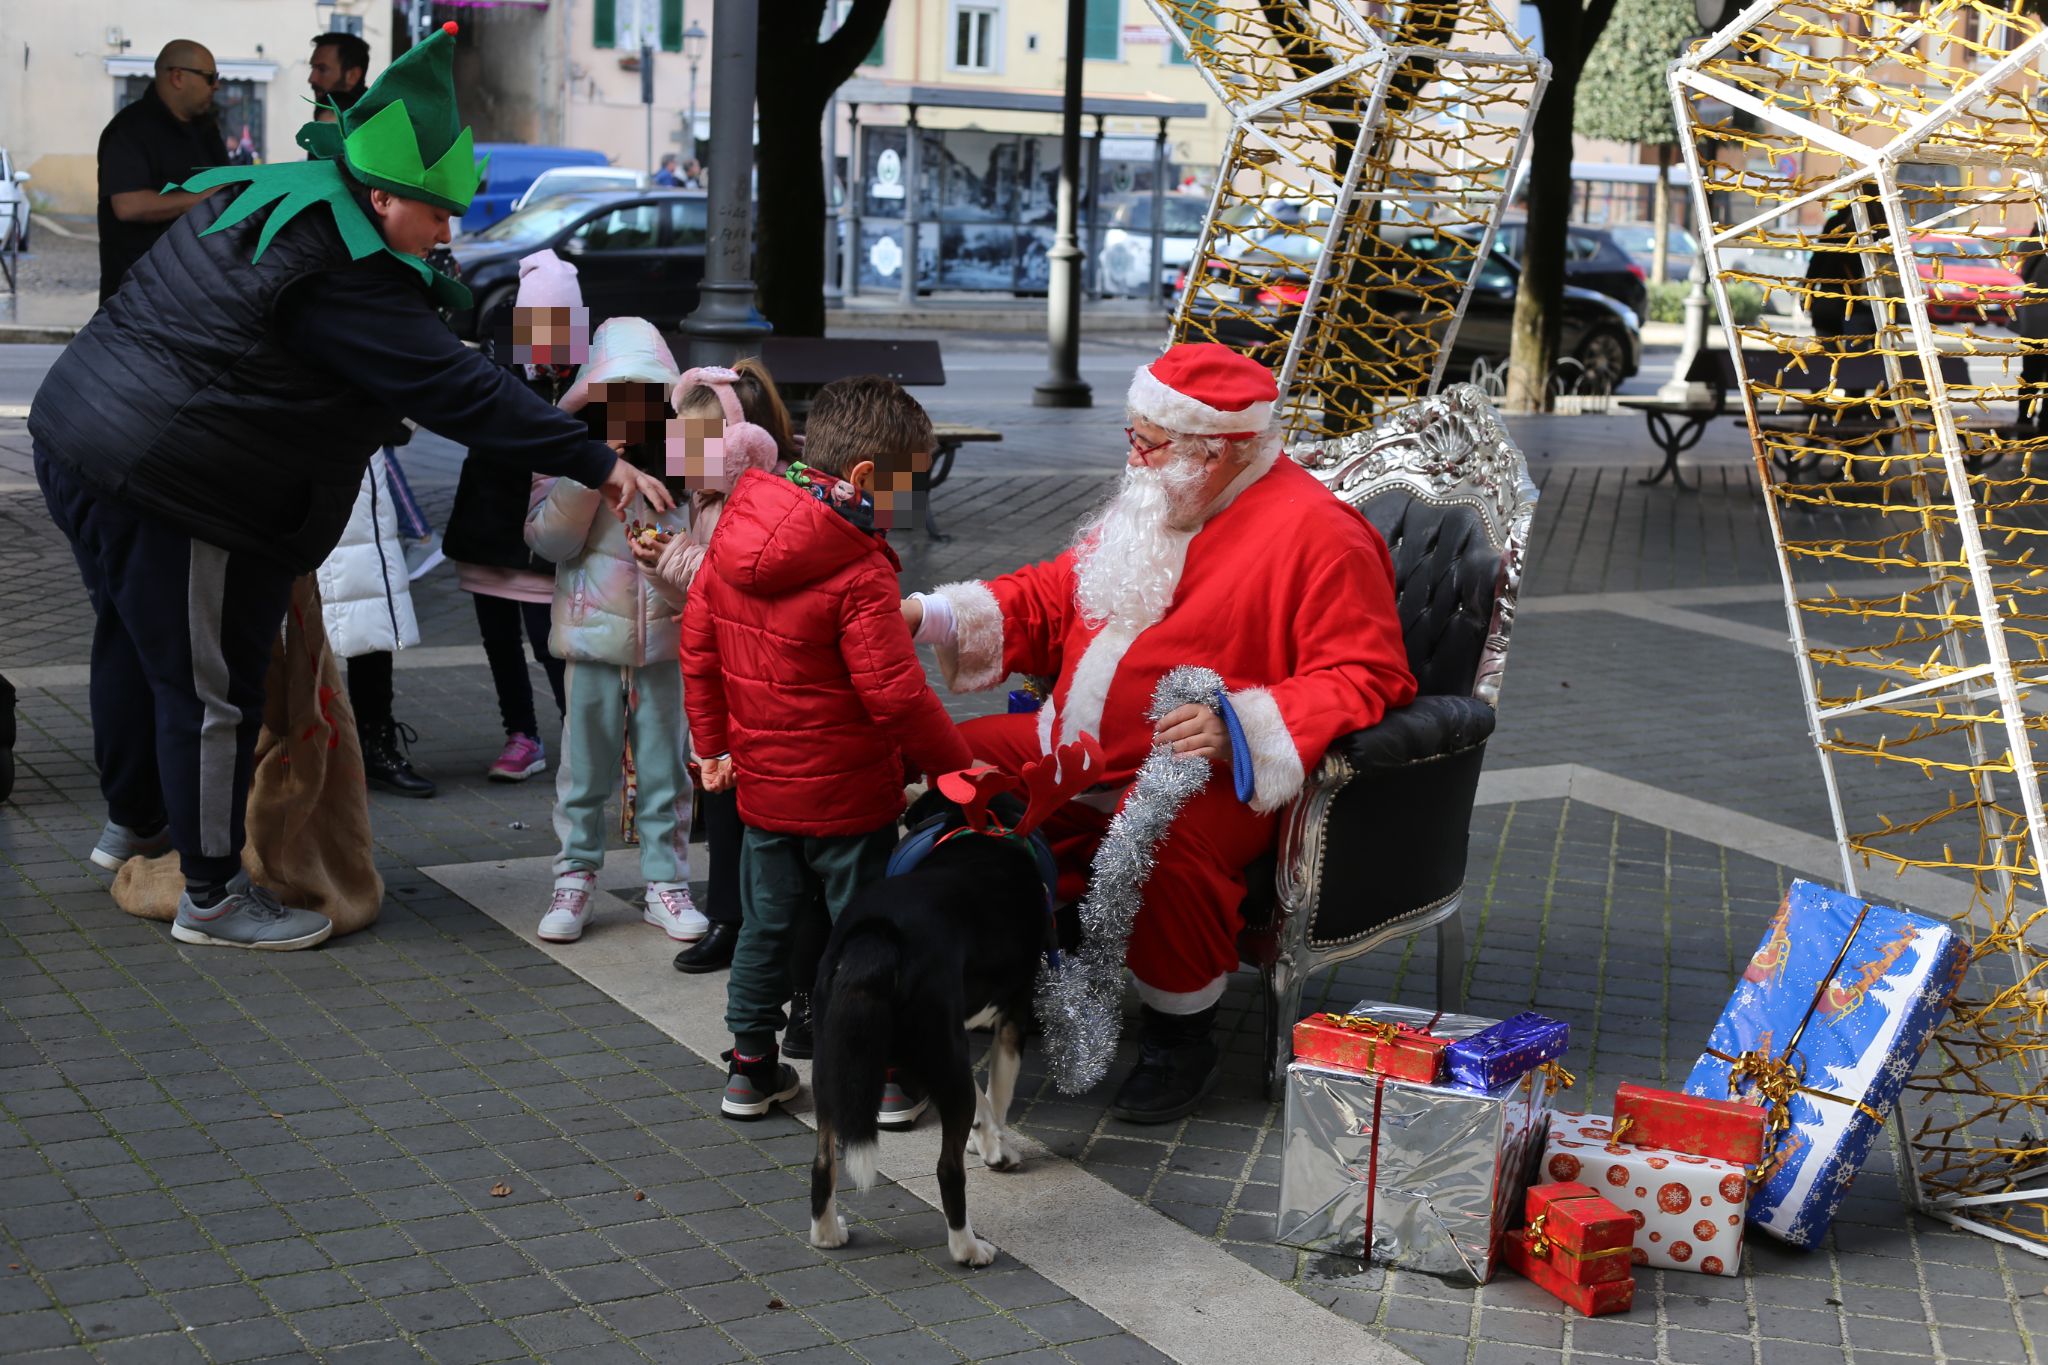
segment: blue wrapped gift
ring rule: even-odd
[[[1488,1091],[1526,1075],[1540,1065],[1562,1056],[1569,1045],[1569,1025],[1533,1012],[1524,1012],[1449,1045],[1445,1051],[1446,1083],[1472,1090]]]
[[[1685,1085],[1686,1093],[1716,1099],[1751,1097],[1770,1108],[1765,1153],[1749,1205],[1749,1220],[1773,1236],[1801,1248],[1818,1245],[1960,983],[1971,952],[1963,938],[1941,921],[1875,904],[1804,881],[1796,881],[1773,918]]]

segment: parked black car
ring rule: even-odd
[[[520,258],[550,248],[575,266],[593,328],[614,315],[640,316],[665,329],[674,329],[695,308],[704,271],[707,213],[705,194],[694,190],[614,191],[584,192],[548,198],[511,214],[475,234],[456,238],[450,248],[475,299],[474,309],[451,320],[459,336],[479,340],[481,323],[511,302],[516,293]]]
[[[1211,281],[1236,280],[1240,286],[1231,297],[1221,297],[1216,282],[1196,293],[1189,307],[1218,340],[1256,354],[1278,369],[1299,315],[1320,241],[1303,233],[1280,241],[1269,238],[1246,255],[1236,270],[1213,258],[1206,265]],[[1612,391],[1639,370],[1641,359],[1640,316],[1604,294],[1567,283],[1564,293],[1559,355],[1576,359],[1586,372],[1586,392]],[[1511,348],[1514,305],[1520,267],[1497,249],[1482,264],[1446,367],[1447,380],[1470,379],[1475,360],[1504,364]],[[1396,316],[1423,309],[1424,291],[1448,290],[1452,282],[1440,276],[1434,281],[1390,279],[1376,294],[1373,306]],[[1458,254],[1433,228],[1413,228],[1402,242],[1403,252],[1426,259],[1450,259]]]
[[[1566,283],[1597,291],[1624,304],[1640,318],[1647,315],[1648,289],[1646,272],[1605,228],[1572,223],[1567,230]],[[1504,217],[1495,234],[1493,247],[1513,261],[1522,261],[1527,219],[1517,215]],[[1459,229],[1462,235],[1477,238],[1478,229]]]

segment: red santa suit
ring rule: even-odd
[[[955,583],[938,589],[953,613],[952,641],[937,650],[946,681],[958,692],[994,687],[1011,673],[1055,677],[1050,700],[1039,713],[981,718],[960,727],[975,757],[1008,768],[1088,732],[1103,744],[1111,800],[1071,803],[1045,828],[1061,868],[1062,898],[1078,898],[1109,815],[1151,748],[1154,726],[1148,715],[1155,686],[1176,665],[1203,665],[1221,675],[1250,745],[1255,790],[1248,804],[1237,799],[1231,773],[1222,770],[1182,809],[1156,854],[1126,958],[1147,1004],[1171,1014],[1195,1013],[1214,1002],[1234,967],[1246,865],[1274,844],[1276,814],[1295,797],[1333,739],[1373,723],[1415,695],[1395,607],[1391,558],[1376,529],[1276,448],[1249,466],[1222,494],[1190,539],[1164,616],[1135,631],[1116,621],[1089,621],[1078,603],[1074,551],[983,583]]]

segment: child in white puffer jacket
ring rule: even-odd
[[[679,942],[695,942],[709,926],[688,892],[691,794],[678,648],[681,595],[643,575],[629,546],[629,527],[603,508],[599,492],[565,478],[536,480],[524,536],[535,553],[557,564],[549,648],[565,663],[565,723],[558,754],[554,824],[561,841],[551,902],[537,933],[544,940],[569,943],[580,937],[590,917],[595,878],[606,852],[606,800],[619,788],[629,728],[637,783],[637,823],[645,891],[645,918]],[[591,340],[590,359],[559,404],[567,411],[584,411],[597,437],[625,442],[624,457],[650,473],[663,472],[668,393],[679,373],[656,328],[640,318],[614,318],[598,328]],[[683,512],[658,513],[638,498],[627,510],[627,522],[664,537],[685,532]]]

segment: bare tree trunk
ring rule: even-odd
[[[1672,162],[1672,144],[1660,144],[1657,150],[1657,175],[1652,217],[1654,240],[1651,274],[1651,283],[1661,285],[1667,283],[1669,277],[1668,244],[1670,225],[1669,169]]]
[[[822,105],[810,91],[787,86],[774,91],[764,88],[758,107],[758,202],[756,269],[759,306],[779,336],[824,336],[826,323],[824,293],[825,256],[823,235],[826,196],[822,173]]]

